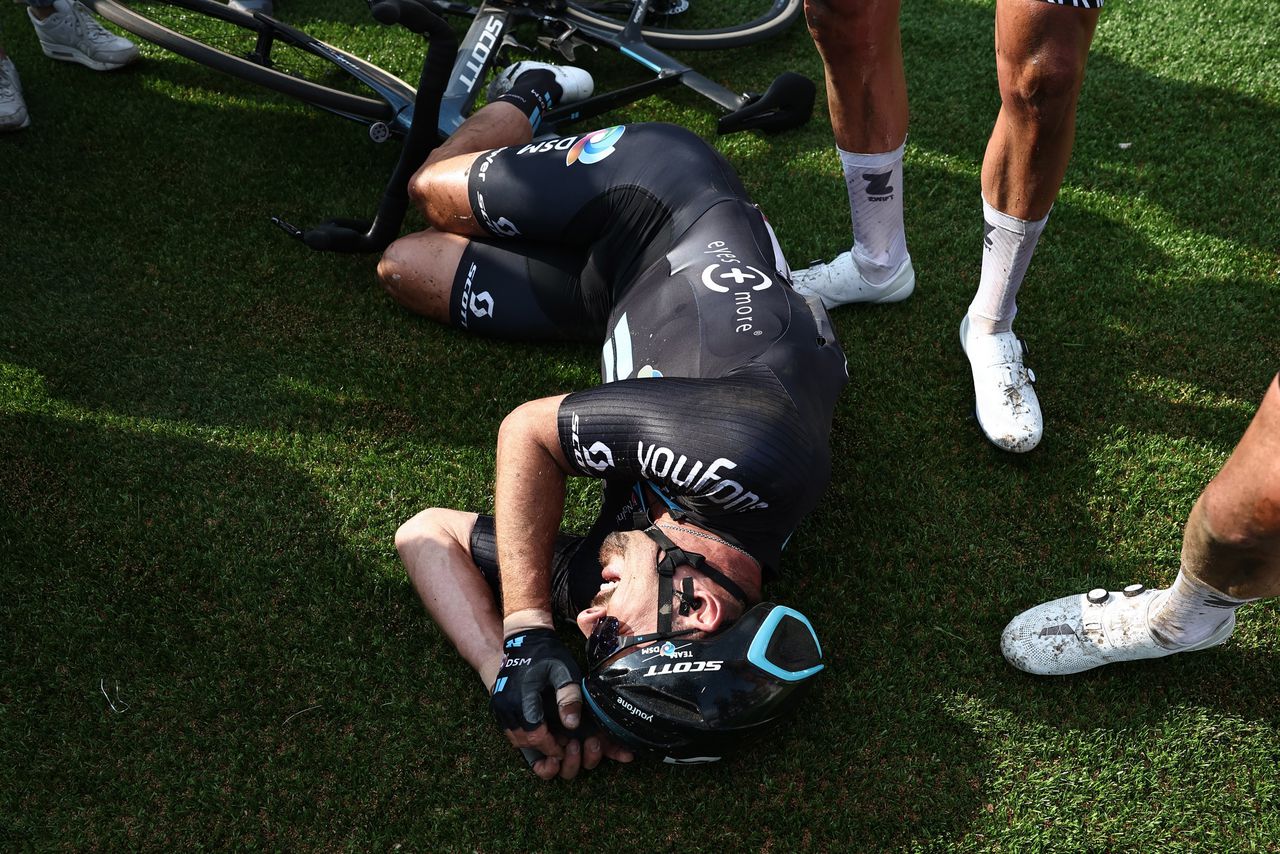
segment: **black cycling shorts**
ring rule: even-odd
[[[669,247],[712,205],[727,198],[748,198],[745,190],[723,157],[689,130],[664,123],[610,127],[587,134],[495,149],[482,155],[470,169],[469,192],[473,216],[493,237],[471,242],[456,272],[451,297],[451,323],[468,331],[527,340],[604,340],[607,314],[630,285],[655,264],[662,263]]]
[[[451,292],[450,322],[453,326],[474,333],[515,340],[540,341],[567,340],[597,342],[602,339],[611,303],[606,282],[586,268],[585,253],[580,249],[524,240],[496,241],[473,239],[461,257]]]

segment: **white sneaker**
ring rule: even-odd
[[[55,59],[76,62],[98,71],[112,70],[128,64],[137,58],[138,50],[134,43],[105,29],[78,0],[54,0],[55,12],[43,21],[37,19],[28,7],[28,15],[35,29],[45,56]]]
[[[1142,584],[1133,584],[1116,593],[1099,588],[1084,594],[1057,599],[1032,608],[1018,615],[1003,630],[1001,644],[1003,655],[1015,668],[1037,675],[1069,675],[1109,663],[1163,657],[1180,652],[1200,650],[1224,643],[1232,634],[1235,624],[1234,611],[1205,641],[1185,646],[1167,646],[1156,639],[1149,626],[1149,611],[1165,599],[1168,589],[1146,589]]]
[[[817,295],[828,309],[855,302],[872,303],[886,303],[904,300],[913,293],[915,282],[915,273],[909,257],[898,267],[885,283],[875,286],[864,278],[858,268],[851,251],[845,251],[829,263],[817,263],[808,268],[792,271],[792,287],[803,295]]]
[[[23,97],[20,80],[13,62],[7,57],[0,61],[0,131],[16,130],[30,126],[30,117]]]
[[[1043,420],[1037,396],[1033,386],[1035,375],[1023,362],[1027,346],[1011,332],[990,334],[970,333],[967,313],[960,326],[960,338],[963,349],[970,362],[975,392],[977,420],[987,439],[1001,449],[1015,453],[1029,452],[1037,446],[1043,434]]]
[[[572,66],[562,66],[531,60],[523,60],[510,65],[493,80],[488,89],[488,100],[492,101],[510,91],[519,76],[528,71],[541,69],[553,72],[556,82],[562,87],[563,93],[561,103],[566,104],[586,99],[592,95],[594,84],[590,73],[583,69]]]

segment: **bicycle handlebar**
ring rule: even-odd
[[[399,24],[416,33],[428,35],[430,41],[415,99],[413,119],[405,138],[400,157],[384,191],[379,207],[372,222],[338,218],[306,230],[299,230],[275,216],[272,221],[313,250],[344,252],[381,252],[397,237],[408,205],[408,180],[439,142],[438,130],[440,106],[457,50],[457,39],[451,28],[426,0],[379,0],[371,4],[371,12],[380,23],[390,25]]]

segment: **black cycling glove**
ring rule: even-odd
[[[533,730],[543,723],[543,690],[548,687],[555,690],[582,680],[580,668],[570,652],[551,629],[537,628],[520,632],[506,639],[504,646],[505,659],[496,679],[490,701],[490,708],[501,727],[506,730]]]

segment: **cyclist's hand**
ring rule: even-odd
[[[632,751],[603,732],[598,732],[584,736],[582,750],[582,764],[585,769],[590,770],[595,768],[607,758],[620,763],[630,763],[635,757]]]
[[[559,722],[568,730],[577,729],[581,715],[580,671],[576,661],[550,628],[541,627],[516,631],[508,636],[504,644],[505,660],[496,678],[489,707],[511,743],[518,748],[537,750],[548,758],[561,759],[565,757],[565,749],[551,732],[545,721],[543,694],[545,689],[554,690]]]
[[[564,756],[560,758],[549,757],[536,750],[526,749],[521,751],[537,777],[544,780],[550,780],[557,777],[567,780],[575,778],[580,770],[593,770],[606,758],[625,763],[634,760],[634,753],[602,732],[596,732],[593,723],[589,718],[583,725],[580,732],[581,742],[563,733],[556,733],[554,737],[563,750]]]

